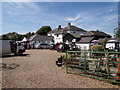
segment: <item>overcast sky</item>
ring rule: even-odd
[[[3,2],[2,5],[2,33],[15,32],[23,34],[24,33],[37,31],[40,27],[47,25],[47,26],[51,26],[52,29],[54,29],[58,27],[58,25],[62,25],[62,27],[63,27],[67,26],[67,22],[68,24],[69,22],[78,27],[89,31],[90,30],[97,30],[103,31],[109,34],[113,35],[113,29],[117,27],[118,17],[118,3],[116,2]]]

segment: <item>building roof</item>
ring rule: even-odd
[[[87,32],[87,31],[77,27],[72,25],[69,23],[67,24],[69,25],[64,28],[61,28],[60,24],[58,27],[59,28],[57,28],[52,31],[48,32],[48,34],[51,33],[59,34],[62,33],[67,33],[65,32],[69,30],[80,31]]]
[[[81,35],[80,34],[72,33],[66,33],[69,34],[75,37],[76,38],[81,38]]]
[[[52,36],[48,36],[35,34],[36,35],[34,35],[29,38],[29,41],[44,41],[42,42],[47,41],[52,41],[53,39],[53,37]]]
[[[106,42],[111,43],[116,42],[116,44],[119,40],[120,43],[120,38],[111,38]]]
[[[82,37],[80,41],[76,43],[87,43],[91,42],[94,38],[95,37]]]
[[[83,35],[81,36],[102,36],[111,38],[111,35],[105,33],[101,31],[97,31],[99,30],[95,31],[89,31]]]
[[[61,28],[61,25],[59,25],[58,28],[55,29],[47,33],[50,34],[51,33],[55,33],[61,30],[62,29],[64,28]]]
[[[68,27],[67,25],[64,29],[63,27],[64,31],[70,30],[79,31],[87,32],[87,31],[77,27],[72,25],[69,23],[68,22]]]

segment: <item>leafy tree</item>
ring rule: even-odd
[[[47,35],[48,32],[52,30],[50,26],[44,26],[39,29],[38,30],[36,33],[36,34],[43,35]]]
[[[118,28],[113,29],[115,30],[114,34],[116,35],[113,35],[117,38],[120,38],[120,27]]]
[[[2,39],[5,40],[12,40],[19,41],[23,39],[23,35],[19,34],[15,32],[10,32],[12,33],[9,33],[2,35]]]
[[[113,35],[117,38],[118,38],[119,43],[120,41],[119,37],[120,39],[120,23],[118,23],[118,28],[115,28],[114,30],[114,34],[116,35]],[[119,52],[120,50],[120,46],[118,42],[117,44],[117,51]],[[118,55],[120,56],[119,54]]]
[[[24,34],[19,34],[15,32],[9,32],[9,33],[1,35],[0,38],[0,39],[5,40],[10,40],[21,41],[24,37],[28,38],[36,33],[32,32],[31,34],[31,32]]]
[[[16,41],[20,40],[19,34],[15,32],[10,32],[12,33],[8,33],[7,35],[10,40],[16,40]]]
[[[5,40],[9,40],[8,36],[4,34],[5,35],[2,35],[0,39]]]
[[[32,32],[33,33],[30,32],[25,34],[22,36],[28,38],[34,35],[36,33]]]

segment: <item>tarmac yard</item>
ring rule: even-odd
[[[6,64],[5,65],[5,68],[1,69],[0,70],[2,70],[2,87],[5,88],[118,88],[118,86],[117,85],[113,85],[105,82],[94,79],[88,78],[86,77],[69,74],[66,73],[65,67],[57,67],[56,62],[56,61],[60,56],[64,54],[65,53],[59,53],[55,51],[49,50],[26,50],[26,51],[23,56],[17,56],[9,55],[2,58],[2,63]]]

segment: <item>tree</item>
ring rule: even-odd
[[[34,34],[30,32],[25,34],[24,33],[24,37],[28,38],[32,36]]]
[[[19,41],[23,39],[23,35],[19,34],[15,32],[12,32],[2,35],[2,40],[12,40]]]
[[[116,35],[113,35],[117,38],[120,38],[120,28],[116,28],[113,30],[115,30],[114,34]]]
[[[13,40],[17,41],[21,40],[20,36],[21,35],[15,32],[10,32],[12,33],[8,33],[7,35],[10,40]]]
[[[52,30],[50,26],[44,26],[39,29],[38,30],[36,33],[36,34],[43,35],[47,35],[48,32]]]
[[[113,29],[115,30],[115,34],[114,32],[115,35],[113,35],[117,38],[118,42],[117,45],[117,49],[118,53],[120,50],[120,44],[119,46],[120,40],[120,22],[118,25],[118,28]],[[119,54],[118,55],[120,56]]]
[[[5,34],[1,36],[3,38],[0,38],[0,39],[5,40],[9,40],[8,36]]]

